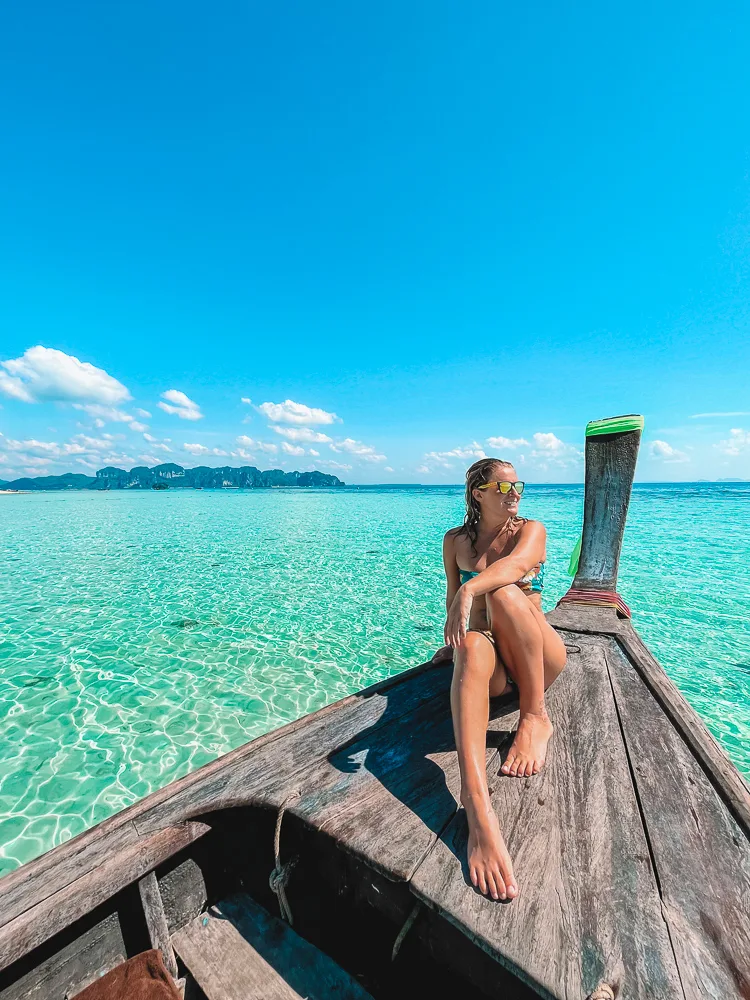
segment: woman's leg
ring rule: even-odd
[[[542,613],[516,585],[499,588],[487,596],[487,606],[494,638],[503,661],[519,690],[520,721],[515,739],[501,770],[506,774],[522,777],[538,773],[545,761],[547,744],[554,730],[545,710],[544,692],[564,667],[566,656],[564,644]]]
[[[507,679],[505,670],[499,662],[492,641],[479,633],[469,632],[455,654],[455,663],[451,692],[452,715],[461,776],[461,801],[466,811],[469,829],[468,861],[471,880],[482,892],[496,899],[517,896],[511,861],[490,800],[486,774],[486,734],[489,716],[489,697],[504,690]]]

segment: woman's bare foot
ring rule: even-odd
[[[547,745],[553,733],[553,726],[545,711],[539,714],[528,713],[521,718],[516,735],[507,757],[501,768],[503,774],[521,777],[530,776],[539,772],[545,762]]]
[[[498,821],[490,803],[486,807],[475,810],[470,806],[466,807],[469,830],[468,849],[468,864],[471,881],[483,894],[495,899],[512,899],[517,896],[518,890],[515,882],[511,860],[501,833]]]

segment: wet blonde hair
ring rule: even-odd
[[[481,506],[479,502],[473,495],[473,490],[491,480],[495,467],[508,468],[513,468],[512,463],[495,458],[484,458],[474,463],[466,472],[465,500],[466,510],[463,524],[458,532],[464,534],[470,539],[472,551],[476,555],[476,540],[478,536],[478,528],[481,512]],[[510,520],[513,524],[518,523],[523,519],[516,515]]]

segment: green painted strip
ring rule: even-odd
[[[639,430],[642,431],[644,427],[644,418],[640,415],[632,414],[588,422],[585,433],[586,437],[603,434],[622,433]]]
[[[567,572],[569,576],[574,577],[576,576],[578,569],[580,555],[582,542],[582,534],[577,541],[571,554]]]

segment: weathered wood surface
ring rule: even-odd
[[[192,858],[188,858],[159,878],[159,888],[170,933],[183,926],[203,910],[207,902],[208,894],[203,873],[197,863]]]
[[[72,841],[13,871],[0,880],[0,927],[4,926],[26,910],[69,885],[77,879],[98,867],[138,840],[138,833],[132,822],[126,822],[111,831],[102,831],[99,837],[88,836],[92,831]]]
[[[465,814],[461,811],[411,880],[412,890],[538,991],[561,1000],[582,1000],[602,979],[614,985],[618,996],[652,1000],[683,997],[632,783],[602,648],[581,646],[581,654],[570,653],[568,667],[548,693],[548,708],[556,729],[546,767],[536,778],[516,779],[498,774],[499,759],[492,763],[493,803],[514,860],[521,893],[511,904],[495,903],[473,890],[466,869]]]
[[[133,819],[140,834],[149,832],[167,823],[172,823],[210,811],[244,805],[278,806],[294,789],[304,783],[311,767],[365,730],[375,733],[379,727],[411,714],[423,703],[432,699],[444,683],[444,667],[411,670],[401,682],[396,678],[340,702],[277,731],[272,741],[263,737],[223,757],[154,795],[153,806]]]
[[[633,667],[645,682],[650,692],[664,711],[679,735],[703,769],[745,831],[746,836],[750,837],[750,789],[724,751],[709,732],[699,715],[682,696],[636,631],[630,625],[621,635],[618,640]]]
[[[215,906],[206,914],[199,916],[172,936],[177,952],[209,1000],[342,1000],[372,1000],[369,994],[346,972],[331,959],[293,931],[290,927],[269,914],[245,895],[238,895]]]
[[[581,549],[577,573],[572,586],[576,589],[616,589],[620,554],[641,434],[640,430],[623,433],[597,435],[586,438],[584,520]]]
[[[155,873],[151,871],[139,881],[138,886],[150,940],[151,946],[161,952],[165,967],[175,981],[178,977],[177,964],[172,946],[164,907],[157,879]]]
[[[298,817],[334,838],[338,846],[361,858],[391,879],[408,880],[458,808],[459,775],[449,700],[450,668],[441,668],[435,675],[435,696],[409,714],[389,720],[389,708],[381,718],[376,731],[365,731],[305,773],[300,785],[302,796],[288,807]],[[488,758],[496,752],[490,747]]]
[[[750,998],[750,845],[745,832],[729,812],[715,788],[661,710],[621,649],[614,644],[607,647],[606,656],[658,879],[664,913],[686,998],[690,1000]]]
[[[5,1000],[61,1000],[65,997],[73,996],[126,959],[126,950],[117,914],[113,913],[95,924],[59,951],[43,960],[34,968],[11,983],[6,983],[6,974],[0,973],[0,999]]]
[[[0,970],[4,968],[81,917],[90,912],[121,889],[137,880],[207,831],[205,824],[196,822],[168,828],[150,836],[139,839],[74,881],[67,880],[65,886],[28,909],[0,929]]]
[[[381,716],[389,710],[389,721],[410,713],[423,702],[431,699],[444,680],[439,669],[424,665],[389,679],[264,736],[224,756],[159,791],[17,870],[0,881],[0,970],[117,891],[174,854],[209,828],[202,823],[185,823],[186,819],[217,809],[257,802],[277,806],[293,782],[314,762],[370,726],[373,733]]]

